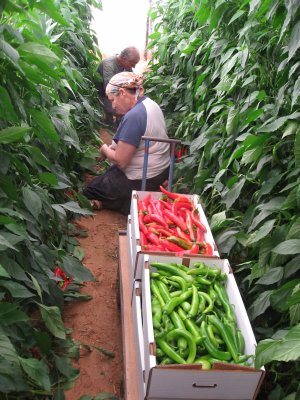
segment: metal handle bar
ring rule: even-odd
[[[171,148],[170,153],[170,165],[168,183],[168,190],[171,191],[173,176],[174,171],[175,155],[176,144],[181,144],[181,140],[167,138],[165,139],[154,137],[141,136],[143,137],[141,139],[145,141],[145,149],[144,160],[143,171],[142,186],[141,190],[145,192],[146,186],[147,170],[148,164],[149,146],[151,141],[169,143]]]

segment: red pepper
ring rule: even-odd
[[[151,195],[149,194],[143,199],[145,200],[143,200],[146,206],[147,208],[151,200]]]
[[[144,233],[146,236],[148,231],[147,229],[145,225],[144,226],[143,214],[141,213],[139,213],[138,217],[139,227],[140,231]],[[145,216],[146,217],[149,215]]]
[[[186,212],[186,222],[188,230],[189,230],[190,240],[194,242],[195,240],[195,235],[193,227],[192,219],[191,218],[191,214],[188,212]]]
[[[186,253],[191,254],[199,254],[199,245],[197,244],[193,244],[191,249],[186,251]]]
[[[204,238],[203,232],[201,228],[197,227],[196,236],[196,242],[203,242]]]
[[[182,195],[178,195],[178,197],[173,201],[178,202],[187,203],[191,204],[190,199],[187,197]]]
[[[167,227],[167,224],[163,217],[162,217],[157,214],[149,214],[145,217],[147,217],[147,221],[149,216],[149,220],[157,223],[162,225],[163,227]]]
[[[186,224],[180,219],[178,217],[168,210],[164,210],[164,216],[171,220],[173,222],[183,230],[181,231],[185,231],[188,232],[188,230]]]
[[[205,242],[205,250],[204,254],[210,256],[214,255],[213,254],[213,248],[211,244],[207,242]]]
[[[183,249],[190,250],[192,246],[192,243],[185,240],[181,238],[179,238],[175,236],[171,236],[167,238],[166,239],[166,240],[171,242],[177,245]]]
[[[58,285],[61,289],[62,290],[66,289],[69,284],[73,281],[73,278],[71,278],[67,277],[65,273],[61,269],[60,267],[56,266],[54,270],[54,274],[56,277],[64,279],[63,280],[63,282],[56,280],[56,285]]]
[[[181,195],[177,194],[167,191],[163,186],[160,186],[160,188],[161,192],[165,194],[165,195],[171,199],[175,200],[177,198]]]
[[[148,232],[153,233],[158,236],[159,236],[159,231],[158,233],[157,229],[152,226],[153,227],[150,227],[148,228]]]
[[[191,238],[185,233],[177,226],[176,229],[176,236],[177,236],[189,242],[191,241]]]
[[[144,233],[144,232],[141,231],[140,233],[141,237],[140,241],[141,243],[142,248],[144,246],[148,243],[147,237]]]
[[[144,201],[140,200],[139,199],[137,203],[138,207],[138,211],[144,214],[147,214],[148,212],[147,207]]]
[[[191,212],[191,218],[194,224],[203,230],[203,232],[207,232],[207,228],[206,227],[200,220],[199,216],[197,216],[194,214],[198,211],[195,209]]]
[[[183,202],[177,202],[176,199],[172,205],[172,210],[173,214],[177,215],[177,213],[179,209],[183,209],[187,208],[191,210],[193,209],[193,207],[191,203]]]
[[[164,239],[160,239],[160,242],[166,250],[166,251],[175,252],[181,252],[182,250],[182,248],[173,243],[168,241],[169,240]]]
[[[159,245],[160,242],[159,239],[154,233],[148,232],[146,235],[146,236],[149,241],[150,242],[155,245]]]
[[[161,236],[168,237],[173,235],[174,233],[169,231],[165,229],[157,229],[157,231]]]
[[[166,208],[170,210],[172,210],[172,204],[161,199],[159,199],[159,203],[161,204],[163,208],[162,209]]]

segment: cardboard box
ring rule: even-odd
[[[157,365],[155,353],[156,348],[152,320],[150,281],[150,272],[156,270],[149,265],[154,261],[182,263],[192,268],[195,262],[202,261],[210,267],[220,269],[228,275],[226,287],[230,302],[234,307],[238,327],[241,331],[245,340],[245,348],[244,353],[248,355],[255,355],[256,340],[234,277],[229,264],[228,260],[195,258],[183,258],[144,255],[142,273],[142,316],[136,317],[141,319],[143,332],[139,334],[139,342],[143,342],[144,361],[145,375],[146,400],[171,399],[179,399],[192,400],[196,399],[215,400],[229,399],[234,400],[252,400],[256,398],[265,373],[264,368],[257,370],[253,367],[245,367],[232,364],[220,363],[215,364],[211,370],[201,370],[201,366],[193,364],[189,365],[181,365],[177,364],[162,366]]]
[[[152,199],[158,199],[162,196],[161,192],[132,191],[131,207],[130,212],[130,216],[128,224],[128,238],[130,249],[131,259],[134,279],[141,279],[142,273],[143,254],[157,254],[168,257],[175,256],[175,253],[167,252],[158,252],[142,251],[140,243],[140,233],[138,219],[138,210],[137,203],[138,199],[143,200],[150,192]],[[201,222],[206,226],[207,232],[204,233],[204,240],[212,245],[214,249],[213,257],[219,258],[219,253],[211,232],[208,222],[202,207],[199,201],[199,196],[195,195],[184,195],[188,197],[198,210]],[[190,257],[199,257],[199,255],[190,255]],[[208,255],[207,258],[211,258]]]

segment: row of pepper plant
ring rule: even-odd
[[[170,136],[176,137],[189,147],[189,154],[181,158],[181,162],[176,164],[176,190],[199,194],[221,255],[229,259],[237,280],[258,342],[256,354],[256,367],[265,366],[267,373],[258,399],[289,400],[299,398],[300,314],[300,126],[300,76],[300,8],[298,0],[165,0],[154,4],[150,11],[153,30],[149,47],[152,52],[151,70],[147,80],[147,93],[161,104],[165,113]]]
[[[72,366],[71,357],[79,357],[79,344],[70,338],[70,333],[63,321],[64,304],[68,301],[89,299],[78,291],[84,281],[95,280],[90,271],[82,264],[83,252],[74,238],[73,217],[92,214],[88,202],[80,193],[82,171],[91,168],[96,146],[99,142],[96,131],[101,121],[100,105],[95,87],[95,71],[100,55],[97,49],[94,34],[90,29],[91,17],[91,6],[101,7],[101,2],[94,0],[5,0],[0,5],[0,241],[0,397],[4,399],[64,399],[64,390],[72,386],[80,371]]]

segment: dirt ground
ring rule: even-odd
[[[96,211],[94,217],[84,218],[76,221],[80,228],[87,231],[88,236],[77,238],[84,252],[85,256],[82,263],[91,271],[96,278],[96,282],[86,282],[81,292],[92,296],[92,300],[67,304],[65,308],[64,319],[66,327],[72,329],[72,338],[86,345],[81,348],[79,361],[73,365],[80,369],[80,375],[71,390],[65,391],[65,400],[77,400],[84,395],[95,396],[103,392],[114,394],[118,399],[122,398],[123,372],[123,356],[121,320],[119,298],[118,265],[118,231],[126,228],[127,218],[120,214],[106,210]],[[104,132],[100,137],[108,144],[111,136]],[[99,348],[114,353],[114,358],[104,354]]]

